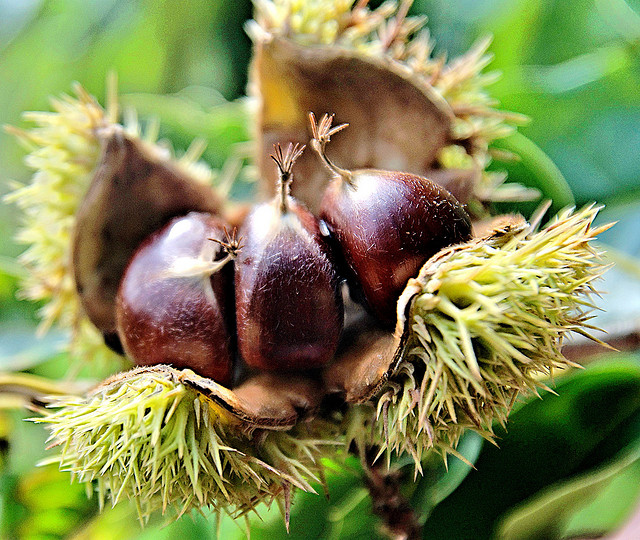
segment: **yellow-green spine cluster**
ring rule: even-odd
[[[606,268],[590,242],[607,227],[591,227],[599,208],[591,206],[577,212],[565,211],[545,228],[537,232],[521,227],[495,234],[490,238],[455,247],[428,262],[416,280],[410,280],[409,288],[415,291],[408,322],[411,328],[405,359],[380,394],[371,441],[384,452],[409,452],[419,460],[427,450],[434,448],[442,452],[453,452],[464,429],[470,428],[491,439],[493,421],[504,423],[518,394],[544,386],[540,377],[551,375],[557,370],[575,365],[562,355],[563,338],[572,332],[589,335],[589,312],[596,308],[591,299],[594,282]]]
[[[178,515],[207,506],[237,516],[246,513],[262,502],[269,504],[275,499],[287,501],[291,487],[314,492],[311,482],[321,483],[320,457],[335,454],[338,446],[334,426],[321,421],[310,424],[302,423],[291,431],[256,431],[247,433],[223,411],[180,381],[180,373],[168,368],[159,371],[140,368],[105,383],[88,396],[61,399],[52,404],[52,410],[34,421],[49,425],[51,445],[59,447],[59,455],[47,461],[59,463],[60,469],[70,471],[78,481],[95,485],[102,507],[108,499],[113,504],[128,499],[136,504],[141,521],[157,510],[178,509]]]
[[[14,190],[5,199],[15,203],[23,212],[23,223],[17,237],[18,241],[29,246],[19,259],[29,271],[22,285],[22,293],[30,300],[46,302],[40,313],[42,320],[41,331],[45,331],[53,324],[72,329],[75,342],[82,342],[91,349],[90,344],[101,343],[101,338],[92,326],[82,323],[82,317],[71,268],[71,242],[77,209],[90,181],[101,151],[96,131],[109,121],[109,117],[95,99],[77,85],[75,98],[67,96],[52,101],[54,113],[25,113],[25,119],[36,125],[28,130],[11,129],[31,152],[24,161],[34,173],[30,183],[23,185],[14,184]]]

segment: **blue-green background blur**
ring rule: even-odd
[[[491,91],[505,109],[525,113],[532,121],[519,130],[536,144],[534,162],[542,164],[546,152],[570,185],[578,206],[594,200],[607,205],[600,219],[620,222],[602,238],[618,267],[601,287],[611,292],[602,300],[608,314],[599,319],[606,328],[636,336],[640,325],[640,50],[640,0],[416,0],[411,13],[426,13],[438,53],[461,54],[483,35],[494,35],[492,68],[503,73]],[[238,119],[215,116],[222,97],[232,101],[245,93],[251,47],[242,27],[253,11],[249,1],[184,0],[0,0],[0,124],[24,126],[20,116],[25,110],[49,110],[48,97],[71,91],[71,83],[78,80],[103,103],[108,71],[117,71],[123,104],[134,103],[143,119],[154,116],[162,121],[161,133],[183,150],[195,136],[210,141],[204,156],[214,167],[221,167],[226,149],[247,136]],[[406,495],[417,510],[429,517],[424,529],[429,538],[564,538],[606,534],[622,525],[635,508],[640,491],[640,359],[632,344],[626,352],[589,358],[587,370],[558,380],[558,397],[550,395],[520,405],[506,431],[498,430],[500,450],[471,437],[464,441],[463,452],[477,466],[474,472],[454,458],[447,474],[438,462],[427,463],[423,481],[407,480]],[[83,488],[69,485],[68,476],[49,468],[35,469],[35,463],[44,456],[44,430],[21,421],[24,413],[0,411],[0,538],[53,538],[215,538],[214,518],[185,518],[165,529],[157,519],[143,534],[126,504],[97,518],[95,500],[87,501]],[[19,213],[5,203],[0,208],[0,371],[19,370],[55,377],[63,376],[65,359],[56,352],[60,335],[35,341],[35,306],[16,300],[18,268],[13,259],[23,249],[12,241]],[[294,503],[291,538],[373,538],[378,525],[357,473],[330,475],[331,499],[303,496]],[[12,137],[3,132],[0,136],[0,196],[8,191],[8,180],[27,181],[30,172],[23,165],[24,152]],[[286,538],[279,513],[264,513],[264,523],[254,519],[252,538]],[[220,538],[242,537],[243,531],[228,520],[222,521]],[[157,95],[178,94],[176,100],[158,100]],[[513,167],[512,174],[526,177],[529,172]]]

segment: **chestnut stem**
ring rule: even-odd
[[[288,199],[290,195],[290,188],[292,180],[291,174],[280,171],[280,175],[278,183],[278,189],[280,196],[280,210],[283,215],[289,211]]]
[[[347,127],[347,123],[341,124],[332,128],[331,126],[334,116],[326,114],[322,117],[319,123],[317,123],[314,113],[310,111],[309,116],[313,137],[311,141],[311,146],[318,154],[327,168],[335,174],[340,177],[351,187],[355,187],[352,172],[338,166],[330,160],[326,154],[326,145],[330,140],[331,136]]]
[[[389,471],[382,465],[374,463],[375,459],[371,459],[373,455],[374,449],[370,448],[367,453],[367,459],[365,464],[365,482],[372,500],[373,512],[383,520],[386,533],[392,539],[417,540],[422,538],[422,527],[419,516],[402,493],[402,476],[400,471]]]
[[[274,153],[270,156],[276,164],[279,170],[278,191],[280,195],[280,210],[283,215],[289,211],[288,199],[290,194],[290,187],[293,180],[292,171],[292,166],[305,149],[304,144],[301,148],[296,142],[295,146],[291,143],[289,143],[285,152],[279,144],[274,145]]]

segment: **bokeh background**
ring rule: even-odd
[[[640,322],[640,18],[640,0],[416,0],[411,12],[427,14],[437,53],[459,54],[488,33],[494,37],[490,52],[496,56],[489,69],[503,72],[491,91],[505,109],[524,113],[532,120],[520,130],[529,140],[515,139],[530,166],[506,165],[513,179],[526,181],[532,166],[566,179],[579,206],[594,200],[605,205],[599,220],[620,222],[600,239],[616,266],[599,287],[608,292],[600,302],[607,311],[595,320],[616,338],[622,353],[575,349],[588,368],[557,378],[558,397],[551,394],[519,403],[507,430],[499,429],[499,449],[470,436],[464,440],[460,451],[477,466],[475,471],[453,458],[447,473],[438,459],[425,463],[425,476],[414,483],[410,475],[406,483],[406,496],[426,517],[425,538],[567,538],[600,537],[618,529],[635,513],[640,495],[640,355],[637,351]],[[0,124],[23,126],[22,111],[49,109],[48,97],[70,91],[72,81],[79,81],[104,104],[105,80],[110,70],[117,71],[122,104],[135,106],[142,119],[160,118],[161,132],[179,151],[197,136],[210,142],[203,158],[219,169],[230,149],[248,138],[246,118],[229,102],[245,94],[251,45],[242,27],[253,11],[249,0],[0,0]],[[208,515],[187,517],[165,528],[159,518],[142,532],[132,509],[124,504],[97,515],[97,503],[53,467],[34,467],[46,454],[44,429],[21,420],[28,416],[0,393],[0,538],[214,538],[244,537],[243,525]],[[64,337],[55,331],[36,341],[37,307],[16,297],[21,269],[14,258],[23,248],[12,240],[20,216],[13,207],[0,203],[0,371],[21,371],[51,377],[66,377],[66,358],[58,350]],[[261,512],[264,522],[252,517],[252,538],[373,538],[378,525],[355,463],[348,472],[329,476],[331,500],[318,496],[297,497],[292,510],[292,533],[287,537],[277,509]],[[27,182],[30,173],[23,163],[24,151],[12,137],[3,132],[0,136],[0,196],[10,190],[9,181]]]

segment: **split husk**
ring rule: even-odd
[[[51,426],[53,444],[62,445],[61,466],[74,472],[80,481],[90,482],[108,470],[113,475],[106,484],[97,484],[102,498],[108,493],[115,504],[123,496],[146,502],[139,507],[141,517],[158,508],[177,505],[184,510],[206,504],[238,516],[259,502],[288,497],[290,486],[310,490],[310,483],[321,478],[321,457],[339,458],[353,441],[363,452],[374,447],[382,455],[410,453],[418,470],[428,450],[452,454],[464,429],[471,429],[491,440],[493,421],[504,423],[518,394],[544,386],[539,377],[573,365],[561,355],[562,338],[573,331],[589,335],[588,311],[594,308],[590,298],[594,291],[592,283],[604,269],[589,242],[603,229],[590,227],[598,208],[589,207],[577,213],[568,210],[547,227],[536,232],[522,220],[508,220],[488,236],[443,250],[427,262],[418,276],[409,283],[398,304],[399,321],[395,333],[356,323],[355,335],[319,379],[316,374],[256,374],[232,390],[186,370],[181,372],[168,367],[138,368],[107,381],[85,399],[57,402],[43,420]],[[183,442],[168,445],[162,462],[147,457],[157,440],[165,440],[165,434],[181,438],[188,420],[194,427],[187,431],[192,446],[215,436],[216,444],[205,444],[202,456],[193,449],[185,461]],[[185,417],[179,427],[161,418],[174,405],[173,391],[179,393]],[[228,469],[212,469],[221,447]],[[117,429],[117,437],[105,438],[103,430]],[[202,404],[207,415],[199,425]],[[290,454],[279,447],[280,443],[289,445]],[[155,390],[158,384],[171,399]],[[274,440],[275,448],[261,445]],[[125,471],[137,471],[135,479]],[[252,484],[247,478],[261,477]]]
[[[341,0],[312,0],[304,3],[287,0],[262,0],[256,3],[255,21],[249,22],[248,31],[254,46],[249,88],[259,105],[256,134],[257,150],[256,159],[265,192],[271,193],[276,179],[269,165],[269,154],[273,144],[291,141],[303,144],[309,140],[307,117],[310,110],[318,116],[326,111],[335,115],[336,123],[349,122],[350,128],[330,147],[329,158],[350,170],[367,168],[405,171],[425,176],[443,185],[476,214],[482,214],[484,203],[493,200],[525,200],[538,197],[537,192],[513,184],[503,187],[504,175],[485,171],[492,158],[488,145],[494,139],[508,135],[516,124],[525,121],[522,116],[495,109],[496,102],[487,94],[486,87],[496,80],[496,74],[482,72],[491,59],[487,52],[490,40],[481,40],[466,54],[449,62],[433,55],[433,43],[421,17],[406,17],[412,1],[386,2],[376,10],[369,9],[366,2],[352,2]],[[293,186],[293,194],[316,211],[319,203],[317,195],[328,181],[327,171],[308,153],[298,161],[298,175],[306,181]]]
[[[373,394],[361,399],[363,411],[347,415],[347,432],[358,434],[360,446],[376,446],[381,454],[409,452],[414,458],[417,470],[426,451],[433,449],[444,455],[453,453],[464,430],[471,429],[492,441],[494,421],[505,425],[510,410],[519,395],[546,387],[544,380],[560,370],[579,366],[562,355],[563,340],[573,331],[605,345],[589,333],[595,329],[589,325],[590,312],[597,309],[592,298],[598,294],[593,284],[606,269],[590,242],[611,225],[592,227],[599,208],[591,205],[578,212],[568,209],[538,231],[521,219],[504,219],[489,235],[443,250],[428,261],[415,279],[410,280],[398,303],[398,323],[395,336],[402,336],[399,353]]]
[[[190,206],[219,207],[211,190],[212,172],[206,165],[197,161],[199,153],[188,151],[180,160],[173,160],[170,148],[155,143],[156,133],[151,129],[145,134],[135,119],[121,127],[117,123],[118,112],[117,99],[113,94],[106,110],[79,85],[74,85],[75,95],[52,100],[53,113],[31,112],[23,116],[35,126],[27,130],[9,128],[30,152],[25,162],[35,172],[28,185],[12,184],[14,189],[4,200],[15,203],[22,211],[22,225],[16,240],[28,246],[19,259],[29,272],[22,284],[22,296],[34,301],[43,301],[40,332],[46,332],[52,325],[71,330],[70,351],[75,358],[111,359],[115,356],[104,344],[102,332],[113,335],[113,293],[134,242],[130,237],[127,244],[120,245],[119,221],[125,208],[136,210],[126,218],[134,229],[134,239],[145,238],[161,220]],[[151,199],[158,195],[148,195],[153,183],[166,179],[176,183],[189,184],[191,193],[202,193],[205,203],[180,195],[177,203]],[[110,183],[106,180],[100,182],[100,189],[90,187],[96,176],[117,181],[119,174],[128,177],[128,188],[120,184],[119,199],[114,201]],[[73,251],[73,239],[78,233],[78,222],[83,224],[83,246]],[[84,295],[78,295],[76,280],[87,289]],[[136,197],[140,195],[153,207],[146,209]],[[162,210],[160,216],[150,215],[150,209]],[[98,289],[98,283],[106,283],[105,290]],[[101,222],[90,221],[97,213]],[[119,256],[112,258],[110,249],[114,249]],[[88,294],[93,301],[85,301]]]
[[[288,507],[290,489],[294,487],[313,492],[310,482],[321,483],[320,457],[328,453],[326,448],[334,446],[335,426],[328,423],[297,423],[293,429],[283,430],[286,418],[282,416],[270,422],[270,430],[244,424],[238,430],[236,418],[229,418],[229,408],[243,400],[240,396],[224,396],[225,388],[210,388],[210,382],[189,371],[179,371],[162,365],[149,368],[138,368],[107,380],[83,397],[56,399],[53,403],[54,411],[34,421],[49,425],[53,445],[61,447],[59,455],[46,463],[57,462],[61,469],[69,471],[77,481],[95,485],[101,508],[108,499],[114,505],[124,498],[135,502],[142,523],[154,511],[176,510],[178,515],[207,506],[237,517],[253,510],[259,502],[270,504],[275,498],[284,498]],[[275,397],[273,406],[281,405],[287,398]]]
[[[469,428],[491,439],[493,421],[504,422],[518,394],[541,387],[540,376],[573,365],[561,355],[562,340],[569,332],[588,333],[594,280],[605,270],[590,242],[604,229],[591,227],[598,208],[588,207],[575,213],[569,209],[540,231],[513,216],[476,227],[476,240],[446,249],[430,259],[400,297],[396,332],[384,331],[358,310],[348,321],[336,360],[319,374],[250,374],[232,390],[188,371],[164,366],[134,369],[107,380],[86,395],[54,400],[38,421],[47,424],[60,466],[98,491],[101,501],[134,500],[141,517],[176,507],[176,515],[208,505],[236,516],[254,509],[259,502],[280,501],[287,518],[291,487],[310,491],[314,482],[322,483],[322,457],[339,459],[354,443],[363,453],[373,448],[381,455],[408,453],[414,457],[417,471],[426,452],[453,453],[462,431]],[[425,33],[415,36],[420,21],[406,17],[407,2],[369,10],[365,2],[264,0],[257,3],[256,23],[250,28],[255,48],[251,85],[262,106],[257,121],[258,162],[265,186],[274,187],[273,167],[265,164],[274,142],[308,143],[307,113],[330,110],[352,127],[331,145],[330,156],[349,168],[395,168],[430,176],[448,186],[480,216],[486,201],[501,198],[500,177],[484,171],[490,160],[488,142],[509,132],[511,116],[495,110],[485,90],[486,41],[450,64],[431,56],[432,45]],[[55,102],[56,115],[31,115],[39,127],[19,134],[31,147],[30,165],[37,170],[32,185],[20,187],[11,197],[26,211],[22,240],[31,245],[22,259],[33,271],[25,287],[30,299],[49,300],[44,319],[74,328],[82,352],[90,359],[106,348],[87,314],[107,336],[111,331],[113,292],[128,258],[145,235],[174,215],[193,210],[221,210],[209,186],[212,176],[190,158],[181,164],[150,142],[142,142],[138,126],[117,126],[114,108],[105,111],[79,87],[76,97]],[[315,209],[327,175],[320,161],[308,152],[297,165],[299,196]],[[176,186],[169,205],[151,186],[158,181]],[[403,95],[411,106],[367,98],[372,87],[381,96]],[[85,298],[84,311],[75,290],[77,282]],[[142,205],[147,213],[131,216],[131,209]]]

